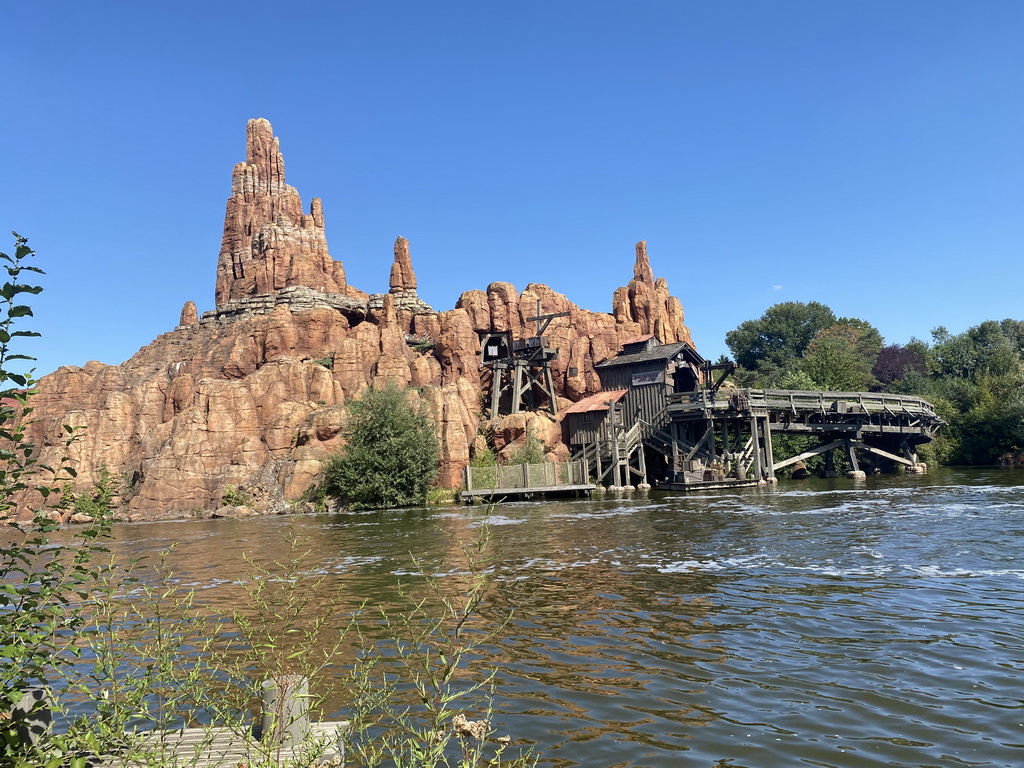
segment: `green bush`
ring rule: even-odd
[[[251,502],[251,497],[246,493],[233,485],[227,485],[224,490],[220,502],[220,506],[248,506]]]
[[[90,492],[76,495],[72,505],[75,513],[87,515],[93,518],[110,514],[112,499],[120,493],[120,481],[110,473],[107,465],[103,464],[100,468],[96,482]],[[62,492],[62,503],[66,500]]]
[[[407,392],[393,383],[381,388],[372,387],[350,403],[348,417],[343,433],[345,445],[341,452],[330,459],[324,473],[321,488],[326,495],[342,499],[353,509],[369,509],[418,505],[425,502],[428,490],[438,471],[438,444],[432,421],[424,409],[415,407],[408,399]]]
[[[522,444],[511,451],[508,456],[508,463],[513,465],[528,464],[539,464],[545,461],[544,443],[532,435],[527,435],[526,439]]]

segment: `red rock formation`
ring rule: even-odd
[[[186,301],[181,311],[179,322],[179,326],[189,326],[197,324],[199,320],[198,316],[197,307],[193,301]]]
[[[390,291],[394,293],[417,289],[416,277],[412,266],[408,239],[399,236],[394,243],[394,262],[391,267],[390,280]]]
[[[654,333],[664,344],[684,341],[693,345],[689,330],[685,325],[683,309],[678,299],[670,294],[666,281],[662,277],[655,280],[647,252],[646,241],[636,243],[636,259],[633,278],[626,287],[617,289],[613,297],[613,314],[620,327],[619,343],[630,337]]]
[[[369,386],[389,380],[414,388],[435,417],[441,450],[441,483],[457,486],[474,444],[479,451],[487,382],[480,369],[480,332],[510,331],[515,339],[533,333],[535,312],[569,314],[552,322],[545,333],[561,353],[551,366],[561,405],[601,389],[594,365],[616,353],[624,339],[655,331],[663,341],[689,340],[680,305],[661,278],[654,280],[644,243],[638,244],[633,280],[613,295],[614,314],[586,311],[545,285],[530,284],[521,292],[504,282],[463,293],[454,309],[438,314],[418,298],[407,240],[396,240],[388,294],[366,294],[346,285],[341,265],[328,257],[320,201],[304,216],[297,191],[286,185],[278,143],[265,119],[248,123],[247,161],[235,167],[217,276],[217,309],[197,319],[194,304],[186,303],[178,328],[161,336],[119,367],[92,362],[81,368],[65,367],[39,381],[31,434],[42,450],[41,461],[58,464],[66,423],[85,428],[69,453],[78,471],[76,489],[85,490],[95,482],[102,465],[126,480],[121,515],[133,518],[185,516],[215,507],[228,485],[253,489],[261,504],[273,508],[299,496],[315,480],[325,458],[340,447],[345,403]],[[531,434],[543,441],[550,457],[566,457],[557,418],[537,413],[503,417],[488,425],[498,449],[507,451]]]
[[[321,200],[313,198],[309,215],[304,215],[298,191],[285,183],[284,162],[270,123],[264,119],[255,119],[248,122],[246,161],[235,166],[232,181],[232,194],[228,201],[221,249],[218,261],[215,297],[217,306],[234,299],[269,293],[291,286],[301,285],[325,292],[346,293],[346,281],[342,264],[333,260],[328,253]]]

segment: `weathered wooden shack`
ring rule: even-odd
[[[701,388],[705,382],[707,362],[686,342],[663,344],[651,333],[625,342],[622,350],[617,356],[598,363],[595,367],[605,390],[626,389],[622,410],[623,425],[628,428],[641,420],[651,426],[661,428],[668,420],[666,411],[669,394],[695,391]]]
[[[566,409],[564,421],[566,428],[566,443],[572,446],[580,446],[594,443],[609,437],[609,426],[621,420],[621,401],[627,393],[628,389],[605,390],[575,402]]]

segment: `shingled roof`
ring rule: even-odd
[[[607,410],[609,401],[613,402],[617,402],[627,393],[626,389],[613,390],[603,391],[580,400],[574,403],[563,411],[567,414],[572,413],[582,413],[596,411]]]
[[[594,368],[605,368],[650,362],[665,361],[675,358],[681,352],[687,349],[698,362],[702,362],[702,358],[685,342],[676,342],[678,343],[660,345],[642,352],[617,356],[596,364]]]

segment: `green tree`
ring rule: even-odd
[[[382,388],[371,387],[350,403],[348,418],[343,433],[346,442],[341,452],[329,461],[321,486],[324,493],[343,500],[353,509],[368,509],[417,505],[425,502],[428,490],[438,471],[438,444],[432,421],[424,408],[417,408],[410,402],[407,392],[392,382]]]
[[[924,396],[934,403],[939,413],[948,423],[936,442],[936,455],[944,463],[965,464],[991,463],[1004,453],[1024,451],[1024,356],[1021,349],[1024,323],[1013,320],[986,321],[959,334],[952,334],[942,325],[932,331],[934,345],[930,347],[920,340],[912,340],[906,347],[926,362],[930,374],[921,373],[920,367],[905,369],[904,375],[888,384],[887,391]]]
[[[785,372],[793,360],[802,356],[806,348],[817,334],[824,329],[836,324],[836,317],[830,308],[817,302],[785,302],[770,307],[759,319],[746,321],[726,335],[726,341],[737,363],[749,371],[760,371],[767,375],[780,371]]]
[[[819,332],[807,347],[798,367],[804,371],[825,390],[838,391],[865,391],[874,383],[872,369],[882,345],[882,337],[874,327],[864,321],[845,318],[834,325]]]

